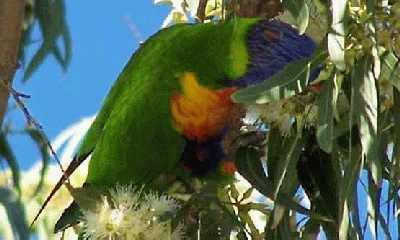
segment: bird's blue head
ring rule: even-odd
[[[282,70],[288,63],[305,58],[310,57],[314,52],[316,48],[316,45],[312,39],[305,35],[300,35],[297,30],[292,27],[288,24],[277,20],[261,20],[248,32],[248,48],[250,61],[247,73],[233,82],[234,86],[243,87],[261,82],[269,78],[273,75]],[[317,69],[311,73],[310,80],[315,79],[320,71]]]

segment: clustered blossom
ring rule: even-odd
[[[104,196],[94,211],[86,210],[83,217],[84,227],[84,236],[89,239],[96,240],[156,240],[163,239],[178,240],[183,239],[183,228],[180,224],[173,230],[169,219],[163,220],[160,217],[175,213],[178,207],[177,203],[170,197],[153,193],[145,193],[140,189],[130,186],[118,186],[114,189],[110,190],[110,198]]]

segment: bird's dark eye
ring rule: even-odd
[[[265,29],[264,32],[264,34],[267,40],[270,41],[275,42],[280,40],[281,38],[281,34],[282,36],[281,32],[269,29]]]

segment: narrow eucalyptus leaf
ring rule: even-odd
[[[298,29],[300,34],[303,34],[306,30],[309,23],[309,16],[310,18],[309,8],[305,0],[283,0],[282,3],[285,8],[289,11],[295,20]]]
[[[349,211],[347,202],[344,202],[343,210],[342,213],[341,220],[339,224],[339,239],[343,240],[347,240],[348,238],[349,228],[350,224],[349,215]]]
[[[102,201],[102,197],[108,196],[108,192],[103,188],[95,186],[89,185],[87,184],[80,188],[75,188],[70,190],[72,196],[73,196],[74,200],[79,206],[81,209],[95,211],[98,203]]]
[[[318,239],[318,238],[320,231],[320,224],[311,219],[310,218],[304,226],[302,232],[302,240],[311,240]]]
[[[236,187],[234,186],[236,185],[231,184],[229,189],[230,191],[230,193],[233,199],[238,200],[239,198],[239,193]]]
[[[38,51],[36,52],[26,68],[23,78],[23,82],[26,82],[38,68],[44,61],[49,51],[48,46],[47,44],[42,44]]]
[[[369,14],[375,14],[376,10],[377,2],[376,0],[367,0],[367,10]]]
[[[352,86],[354,89],[355,104],[359,106],[355,116],[358,121],[360,132],[360,136],[363,154],[365,155],[367,163],[375,184],[379,184],[382,178],[382,156],[380,150],[380,143],[378,135],[378,94],[374,76],[372,70],[372,63],[370,58],[364,58],[355,67],[353,71],[353,82]]]
[[[77,224],[82,217],[82,213],[79,206],[76,202],[73,202],[69,207],[65,209],[61,216],[57,221],[54,227],[54,233],[57,233]]]
[[[64,71],[68,67],[71,56],[71,44],[68,27],[66,23],[64,0],[36,0],[34,10],[35,14],[43,40],[39,49],[30,61],[23,76],[23,81],[26,82],[44,61],[48,55],[53,54],[57,61]],[[62,37],[63,42],[64,57],[59,48],[57,42],[60,37]]]
[[[273,221],[271,223],[271,228],[274,229],[279,225],[281,221],[284,217],[286,212],[286,207],[283,206],[278,204],[275,204],[273,212]]]
[[[400,196],[397,194],[395,194],[395,198],[394,200],[396,204],[395,203],[395,208],[394,208],[396,213],[400,211]],[[396,218],[397,222],[397,233],[399,237],[400,235],[400,214],[397,214]]]
[[[378,220],[380,225],[383,230],[383,231],[385,238],[385,239],[390,240],[392,239],[391,236],[389,225],[390,224],[386,222],[384,217],[382,213],[380,213],[378,217]]]
[[[252,193],[253,193],[254,189],[255,188],[250,188],[244,193],[243,194],[243,199],[247,199],[250,198]]]
[[[324,91],[320,94],[317,100],[318,106],[318,121],[317,136],[317,140],[319,145],[325,152],[330,153],[332,150],[333,145],[334,129],[333,123],[334,117],[334,98],[333,100],[334,85],[333,74],[332,77],[326,81],[324,83],[323,87]]]
[[[353,192],[351,200],[351,208],[352,214],[351,216],[353,225],[356,233],[359,238],[360,239],[364,239],[364,236],[361,224],[360,217],[360,211],[358,201],[359,201],[358,196],[358,188],[357,184],[354,184],[353,187]]]
[[[19,192],[21,191],[20,186],[20,168],[12,148],[11,147],[5,134],[4,133],[0,133],[0,157],[6,161],[11,171],[14,186]]]
[[[64,63],[67,65],[64,67],[68,67],[71,61],[72,55],[72,42],[69,29],[67,25],[64,25],[62,32],[62,36],[64,49],[65,58]]]
[[[381,63],[382,63],[380,79],[379,80],[384,82],[386,81],[393,85],[399,92],[400,90],[400,62],[393,52],[387,51],[381,58]]]
[[[64,71],[65,71],[67,66],[60,50],[58,46],[54,46],[51,50],[51,52]]]
[[[271,180],[267,178],[263,169],[260,159],[262,157],[262,153],[260,151],[250,147],[243,147],[238,150],[236,157],[236,165],[239,173],[256,189],[262,194],[270,198],[273,198],[273,186]],[[305,208],[300,205],[292,199],[292,197],[283,193],[278,196],[277,201],[291,209],[303,214],[308,215],[309,211]]]
[[[283,154],[284,158],[280,161],[277,167],[278,171],[275,173],[274,186],[274,195],[276,198],[281,191],[281,187],[283,190],[287,190],[286,187],[289,183],[292,186],[297,182],[295,168],[296,170],[296,165],[302,150],[303,145],[302,138],[302,134],[300,130],[294,137],[292,137],[287,145],[289,148],[286,154]],[[297,124],[302,125],[298,121]]]
[[[11,190],[7,188],[0,187],[0,204],[3,205],[7,215],[8,221],[9,222],[15,239],[24,240],[29,240],[29,229],[27,224],[27,220],[24,207],[22,203],[16,194]],[[1,220],[4,221],[4,219]]]
[[[394,125],[393,136],[393,149],[391,158],[392,164],[393,167],[390,170],[390,175],[395,179],[393,180],[399,182],[400,178],[400,124],[396,124]],[[400,121],[400,91],[395,89],[394,89],[393,93],[394,97],[394,104],[392,108],[391,109],[393,115],[394,121],[394,122],[399,123]],[[394,187],[394,193],[397,193],[399,186],[397,185],[395,186]],[[397,194],[393,194],[396,195],[397,197]]]
[[[345,13],[347,9],[347,0],[337,0],[332,2],[332,30],[334,31],[328,34],[328,49],[331,60],[335,63],[336,67],[340,70],[345,70],[346,67],[345,62],[345,25],[344,23]]]
[[[376,239],[378,232],[378,217],[380,213],[379,209],[380,205],[378,199],[378,195],[379,193],[377,188],[376,188],[372,178],[371,174],[368,174],[368,184],[367,205],[367,210],[369,219],[368,224],[370,228],[373,239]]]
[[[34,197],[40,191],[43,186],[45,178],[50,161],[50,155],[49,153],[47,144],[41,133],[37,130],[32,128],[25,129],[27,133],[34,142],[38,148],[40,152],[41,156],[42,166],[40,173],[40,179],[38,184],[34,193]]]

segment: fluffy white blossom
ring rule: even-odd
[[[144,193],[142,188],[136,188],[129,185],[127,186],[118,186],[114,189],[110,190],[110,198],[104,197],[94,211],[84,211],[83,221],[84,223],[84,234],[88,239],[99,240],[150,240],[167,239],[176,240],[183,239],[183,228],[180,224],[172,230],[171,219],[161,217],[169,215],[173,216],[179,205],[170,197],[153,193]]]

